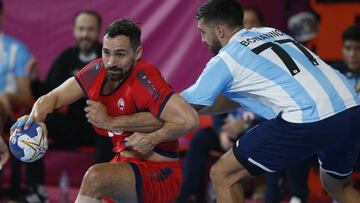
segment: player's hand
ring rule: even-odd
[[[33,116],[29,115],[25,115],[17,119],[17,121],[11,126],[10,131],[10,135],[12,135],[16,129],[17,132],[20,132],[22,129],[27,130],[33,122],[35,122],[42,128],[42,132],[45,137],[47,137],[48,132],[46,127],[45,123],[35,120]]]
[[[96,126],[96,127],[108,130],[112,130],[109,125],[111,118],[107,113],[107,109],[106,108],[102,103],[95,101],[91,100],[87,100],[86,102],[88,106],[84,108],[88,122]]]
[[[153,143],[153,141],[149,135],[148,137],[146,133],[140,133],[136,132],[131,135],[125,138],[126,144],[126,146],[132,148],[132,149],[140,154],[144,155],[148,153],[153,150],[156,144]]]
[[[9,158],[9,151],[7,145],[2,138],[1,136],[0,138],[0,170],[1,170]]]

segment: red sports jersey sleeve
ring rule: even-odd
[[[134,94],[136,104],[140,110],[149,110],[153,114],[158,117],[159,117],[161,113],[167,102],[174,92],[169,84],[165,80],[162,76],[160,72],[155,67],[151,66],[146,66],[145,68],[141,68],[140,70],[136,72],[136,81],[134,87]]]
[[[94,82],[100,77],[98,77],[101,71],[103,63],[102,64],[102,59],[97,59],[91,62],[79,71],[75,76],[76,79],[79,84],[88,98],[97,100],[98,95],[95,91],[99,90],[98,89],[98,88],[93,87],[102,83],[98,83]]]

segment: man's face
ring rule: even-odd
[[[351,40],[345,40],[343,43],[343,47],[342,52],[343,50],[343,55],[344,61],[349,68],[353,71],[358,72],[360,71],[360,43],[359,41]]]
[[[75,18],[74,31],[74,36],[76,40],[77,44],[81,51],[88,52],[94,47],[97,41],[99,33],[99,27],[97,19],[94,15],[89,14],[85,13],[81,13],[83,14],[78,15],[76,19]]]
[[[134,51],[130,43],[130,38],[124,35],[119,35],[112,38],[105,34],[103,42],[102,57],[105,66],[107,78],[112,81],[121,81],[127,76],[134,66],[137,59],[140,58],[140,54],[141,46]]]
[[[222,47],[221,43],[220,42],[217,38],[215,32],[215,26],[212,26],[207,23],[206,24],[202,18],[198,20],[198,28],[200,31],[201,35],[201,39],[202,41],[215,55],[218,54],[218,53]]]
[[[244,26],[246,29],[250,29],[256,27],[260,27],[261,25],[261,24],[257,16],[254,12],[250,10],[246,10],[245,12],[244,10],[244,18],[243,22]]]

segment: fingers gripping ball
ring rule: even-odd
[[[22,129],[19,133],[16,129],[13,134],[10,136],[9,143],[10,150],[15,157],[20,160],[26,162],[33,162],[39,159],[44,155],[48,148],[48,142],[47,137],[43,135],[42,129],[37,123],[32,123],[26,131]]]

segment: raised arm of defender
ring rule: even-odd
[[[184,135],[184,134],[198,126],[198,116],[195,110],[182,98],[178,95],[174,93],[166,104],[161,114],[160,113],[160,117],[164,122],[164,126],[158,130],[150,133],[142,133],[136,132],[124,139],[127,141],[129,147],[131,147],[136,151],[141,154],[145,154],[152,150],[157,144],[168,141],[174,140]]]

